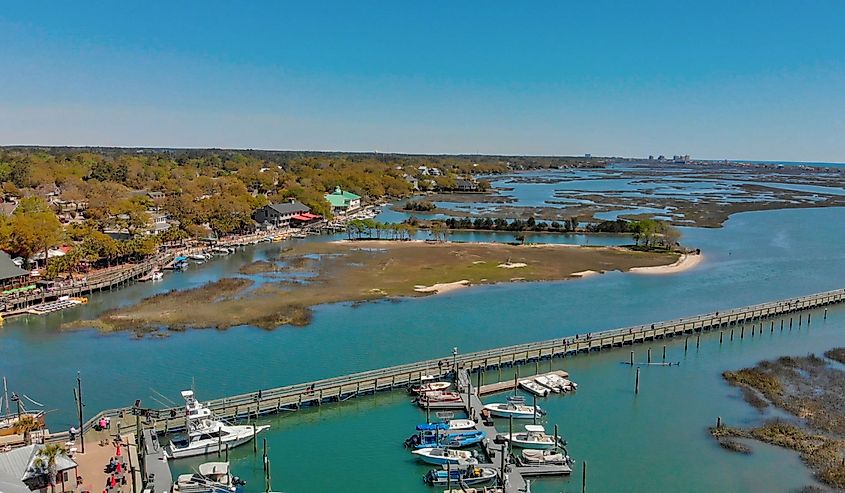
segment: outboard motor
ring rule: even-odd
[[[406,448],[410,448],[414,447],[418,445],[420,441],[420,439],[418,435],[414,434],[408,438],[404,441],[404,447]]]

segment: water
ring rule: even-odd
[[[683,228],[685,244],[702,248],[706,260],[693,271],[666,277],[612,273],[576,281],[506,284],[473,288],[437,297],[356,305],[340,304],[318,307],[311,326],[268,331],[243,326],[226,331],[192,330],[163,339],[134,339],[126,334],[101,335],[93,331],[58,332],[61,320],[93,317],[102,310],[132,302],[153,293],[195,286],[234,273],[247,261],[273,257],[284,244],[265,244],[168,277],[160,284],[139,284],[116,292],[93,296],[90,304],[50,316],[10,319],[0,331],[0,373],[9,377],[11,387],[47,404],[50,428],[64,430],[74,422],[72,391],[78,369],[83,374],[87,415],[101,408],[129,405],[137,398],[155,407],[152,388],[174,398],[194,381],[199,397],[204,399],[449,354],[453,345],[467,351],[676,317],[842,287],[845,266],[843,210],[830,208],[735,214],[722,229]],[[683,341],[670,343],[668,359],[683,361],[680,367],[643,369],[642,394],[633,397],[633,371],[617,362],[627,359],[628,349],[555,362],[582,385],[576,396],[552,397],[542,404],[549,412],[548,424],[559,423],[575,459],[590,462],[590,491],[788,491],[813,481],[792,452],[756,445],[753,456],[725,453],[707,435],[706,429],[720,415],[730,424],[751,425],[762,418],[721,381],[720,372],[779,355],[817,353],[845,342],[845,309],[833,308],[826,322],[814,314],[812,329],[771,334],[719,346],[717,334],[703,337],[701,349],[683,354]],[[274,488],[283,491],[329,491],[341,487],[349,491],[431,491],[418,480],[428,468],[415,463],[400,444],[424,415],[410,405],[408,397],[397,392],[275,418],[267,437],[273,463]],[[250,481],[250,492],[263,489],[260,459],[254,458],[250,445],[232,451],[233,469]],[[540,480],[533,485],[536,492],[577,491],[580,478],[572,480]],[[193,461],[176,461],[177,471],[188,471]],[[663,349],[660,341],[653,346],[655,355]],[[640,360],[646,348],[637,347]]]

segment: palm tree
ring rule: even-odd
[[[15,433],[24,435],[24,440],[27,444],[31,443],[31,432],[40,429],[41,425],[35,417],[29,414],[23,414],[16,420],[14,427]]]
[[[65,454],[66,452],[65,448],[60,444],[48,444],[38,450],[36,455],[35,466],[41,469],[47,469],[48,477],[52,492],[55,492],[55,485],[58,472],[57,461],[58,457]]]

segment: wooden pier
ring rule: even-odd
[[[804,317],[809,319],[807,312],[845,301],[845,288],[812,295],[655,323],[609,330],[450,356],[298,384],[262,389],[239,395],[205,401],[211,410],[219,417],[230,420],[250,420],[261,416],[295,411],[305,406],[317,406],[333,402],[341,402],[359,396],[406,387],[420,383],[423,376],[447,377],[461,368],[472,374],[492,369],[523,365],[578,355],[586,355],[600,351],[667,338],[682,337],[710,331],[724,331],[724,341],[728,341],[728,331],[765,320],[774,322],[777,317],[786,322],[796,317],[795,326]],[[180,407],[161,410],[158,419],[149,424],[159,432],[175,431],[184,427],[184,410]],[[87,431],[102,417],[108,417],[127,426],[135,425],[129,418],[129,408],[105,410],[90,418],[84,426]],[[56,439],[63,439],[66,434],[58,433]]]

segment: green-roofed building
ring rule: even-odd
[[[330,194],[325,195],[326,200],[330,203],[333,215],[343,215],[361,208],[361,197],[353,193],[347,191],[343,191],[339,186]]]

